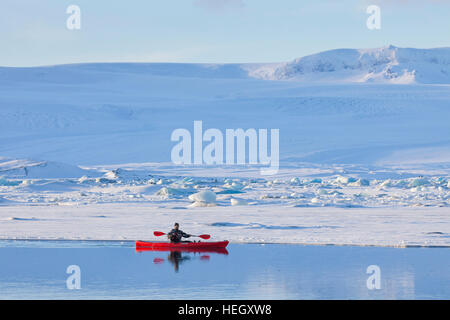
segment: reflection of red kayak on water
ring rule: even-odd
[[[195,252],[209,252],[227,254],[229,252],[225,249],[229,242],[230,241],[210,242],[184,242],[178,243],[158,242],[154,242],[136,241],[136,251],[172,251]]]
[[[179,252],[198,253],[215,253],[228,255],[228,250],[225,248],[163,248],[141,247],[136,247],[136,251],[138,252],[149,251],[153,251],[168,252],[166,251],[175,252]]]

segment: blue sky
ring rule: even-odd
[[[450,46],[450,1],[438,0],[265,0],[131,0],[127,1],[109,0],[2,0],[0,4],[0,66],[29,66],[67,63],[128,61],[145,62],[204,62],[208,63],[257,62],[273,62],[286,61],[309,54],[334,48],[373,48],[391,44],[402,47],[432,48]],[[366,26],[366,7],[372,3],[381,7],[381,30],[368,30]],[[66,8],[73,3],[81,8],[81,30],[70,31],[66,27]]]

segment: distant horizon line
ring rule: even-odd
[[[21,65],[23,66],[11,65],[0,65],[0,68],[30,68],[49,67],[94,64],[179,64],[202,65],[242,65],[277,64],[285,63],[309,56],[326,52],[341,50],[373,50],[387,48],[403,49],[424,50],[450,49],[450,46],[421,48],[417,47],[400,47],[390,44],[385,46],[366,48],[351,48],[343,47],[319,51],[309,54],[292,58],[290,60],[265,62],[192,62],[170,61],[100,61],[71,62],[65,62],[53,64]]]

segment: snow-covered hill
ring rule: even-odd
[[[445,84],[450,84],[450,48],[423,49],[399,48],[391,45],[386,47],[371,49],[340,49],[327,51],[299,58],[291,62],[270,66],[265,65],[250,70],[250,75],[258,78],[274,80],[286,80],[340,82],[370,82],[387,83],[408,84],[412,83]]]
[[[0,177],[4,177],[18,179],[29,179],[48,178],[52,179],[59,178],[80,178],[83,176],[98,176],[97,173],[82,169],[77,166],[62,163],[45,161],[36,161],[28,159],[12,159],[0,157]],[[0,185],[2,185],[1,179],[0,181]]]
[[[450,117],[450,86],[429,84],[450,84],[450,48],[424,50],[420,49],[403,49],[390,46],[381,49],[359,50],[345,49],[328,51],[283,64],[192,64],[160,63],[94,63],[25,68],[0,68],[0,156],[16,159],[38,159],[75,165],[87,165],[156,162],[170,162],[171,149],[175,145],[170,140],[171,132],[179,127],[193,130],[193,120],[202,120],[204,128],[231,129],[243,128],[268,129],[280,129],[280,158],[283,164],[287,161],[334,164],[427,163],[448,163],[450,158],[450,129],[448,125]],[[261,79],[301,80],[297,81],[266,81]],[[415,85],[391,85],[391,83],[415,83]]]
[[[108,79],[109,75],[148,76],[170,78],[221,79],[244,79],[253,78],[267,80],[291,80],[307,82],[346,83],[353,82],[357,83],[366,82],[401,84],[421,83],[428,84],[450,84],[450,47],[429,49],[401,48],[390,45],[385,47],[370,49],[339,49],[326,51],[298,58],[289,62],[270,63],[218,64],[184,63],[94,63],[63,65],[29,68],[12,68],[0,67],[0,81],[17,80],[26,82],[33,81],[48,81],[70,83],[94,83]],[[96,72],[96,77],[91,77],[92,72]]]

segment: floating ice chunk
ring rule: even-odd
[[[390,179],[388,179],[384,181],[380,184],[380,187],[391,187],[392,185],[392,183]]]
[[[439,177],[434,181],[438,184],[442,186],[448,185],[447,184],[447,180],[443,177]]]
[[[297,177],[295,177],[291,179],[290,182],[291,184],[295,184],[297,185],[301,183],[300,179]]]
[[[111,180],[117,180],[119,178],[118,174],[118,170],[111,170],[113,171],[109,171],[106,173],[104,175],[105,178]]]
[[[356,182],[359,183],[360,186],[368,186],[370,185],[370,181],[366,179],[360,179]]]
[[[416,186],[418,187],[411,188],[410,191],[413,192],[417,192],[424,191],[424,188],[420,186]]]
[[[240,190],[244,188],[245,187],[242,183],[236,182],[229,182],[225,184],[224,187],[230,189],[236,190]]]
[[[171,188],[164,187],[162,188],[156,192],[156,195],[160,196],[167,197],[167,198],[173,195],[177,194],[177,192],[174,192],[175,190]]]
[[[369,186],[370,184],[369,180],[363,179],[358,179],[357,181],[349,184],[351,186]]]
[[[232,206],[237,206],[248,205],[248,201],[244,199],[236,198],[231,198],[230,201]]]
[[[113,179],[110,179],[102,177],[100,178],[96,178],[95,182],[96,181],[98,183],[106,184],[111,183],[116,183],[117,181]]]
[[[339,183],[344,184],[352,183],[358,181],[354,178],[350,177],[338,176],[335,181]]]
[[[213,192],[208,190],[204,190],[197,193],[193,194],[189,196],[189,200],[193,201],[194,202],[202,202],[208,204],[217,202],[216,201],[216,194]]]
[[[27,179],[28,180],[23,180],[21,184],[20,185],[24,187],[26,187],[30,186],[34,183],[33,180]]]
[[[191,185],[195,183],[194,179],[191,177],[184,177],[184,178],[180,180],[182,181],[178,181],[182,184],[185,185]]]
[[[89,179],[87,176],[82,176],[82,177],[78,179],[79,184],[80,183],[84,183],[90,180]]]
[[[395,182],[393,182],[393,186],[402,188],[406,188],[410,187],[409,184],[410,182],[406,180],[399,180]]]
[[[410,184],[411,187],[417,187],[421,186],[428,185],[430,184],[429,180],[428,180],[424,178],[417,178],[413,180],[412,180]]]
[[[168,198],[168,197],[177,196],[184,196],[187,194],[188,194],[192,193],[191,189],[183,189],[167,187],[164,187],[162,188],[156,192],[156,195],[162,196]]]
[[[329,191],[325,189],[321,188],[320,188],[317,193],[319,195],[331,195],[335,196],[337,195],[341,195],[344,194],[336,190],[331,190]]]
[[[303,183],[308,184],[320,184],[324,181],[323,180],[319,178],[315,178],[313,179],[308,181],[306,180],[303,181]],[[300,184],[302,184],[301,182]]]
[[[32,180],[26,179],[28,180],[23,180],[21,184],[21,186],[26,186],[24,187],[29,186],[32,184],[33,184],[33,180]]]

